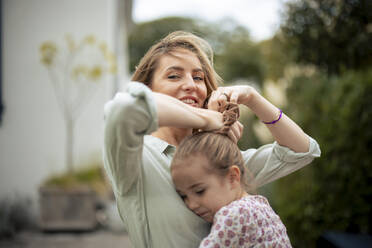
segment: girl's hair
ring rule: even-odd
[[[244,161],[240,150],[237,145],[224,134],[220,134],[211,132],[198,132],[184,139],[177,148],[171,164],[171,169],[177,166],[189,166],[182,161],[193,156],[201,155],[207,159],[210,165],[210,168],[206,168],[222,176],[226,176],[232,164],[238,166],[241,172],[241,183],[247,192],[254,193],[254,185],[252,176],[244,166]]]
[[[194,53],[198,58],[202,66],[202,68],[205,74],[205,82],[207,89],[207,95],[209,96],[213,90],[217,88],[218,84],[222,83],[222,80],[213,68],[213,50],[207,41],[191,33],[182,31],[176,31],[171,33],[150,48],[141,60],[136,68],[131,80],[144,83],[151,88],[152,81],[154,72],[158,66],[160,58],[164,55],[169,54],[179,49],[186,49]]]

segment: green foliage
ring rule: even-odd
[[[294,246],[299,247],[313,247],[317,238],[326,230],[330,230],[361,233],[372,233],[372,227],[372,196],[372,173],[371,169],[372,161],[371,153],[372,149],[372,70],[361,72],[348,72],[339,77],[329,77],[319,74],[308,76],[301,75],[294,77],[288,90],[289,101],[291,104],[286,111],[289,115],[295,119],[304,130],[317,140],[320,145],[322,152],[321,158],[314,161],[312,165],[275,183],[274,205],[286,225]]]
[[[245,107],[240,107],[241,116],[240,116],[239,120],[243,125],[244,126],[243,133],[241,138],[238,142],[238,147],[242,150],[246,150],[252,148],[257,148],[262,145],[253,128],[255,121],[257,121],[257,117],[249,110]]]
[[[276,81],[284,77],[285,68],[293,61],[295,55],[293,49],[288,47],[286,40],[284,40],[281,34],[277,34],[271,39],[263,41],[258,44],[259,49],[260,49],[265,70],[265,80],[271,80]]]
[[[358,69],[368,67],[372,62],[372,37],[371,33],[372,27],[372,2],[369,0],[302,0],[288,3],[286,14],[286,19],[281,28],[282,32],[290,47],[296,49],[296,58],[298,62],[309,63],[314,64],[321,68],[329,74],[339,74],[346,69]]]
[[[55,186],[64,188],[69,189],[82,186],[88,186],[92,188],[96,193],[101,194],[105,194],[110,187],[107,183],[105,179],[104,175],[102,171],[102,165],[98,164],[96,165],[92,165],[83,169],[77,170],[73,173],[67,173],[60,175],[56,175],[49,178],[45,181],[44,186]]]
[[[242,79],[252,81],[261,86],[262,85],[265,72],[264,70],[265,68],[260,50],[256,44],[249,40],[248,36],[241,36],[226,42],[223,52],[216,56],[216,67],[219,73],[226,82],[231,82]]]

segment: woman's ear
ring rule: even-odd
[[[233,165],[229,167],[228,177],[229,181],[233,186],[237,184],[240,185],[240,182],[241,172],[238,166],[237,165]]]

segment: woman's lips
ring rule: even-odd
[[[186,104],[196,107],[199,107],[198,100],[196,97],[192,96],[186,96],[179,99],[179,100]]]

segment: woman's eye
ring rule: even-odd
[[[205,78],[199,77],[194,77],[194,80],[203,81],[204,79]]]
[[[180,77],[177,75],[170,75],[169,74],[168,79],[176,79]]]

